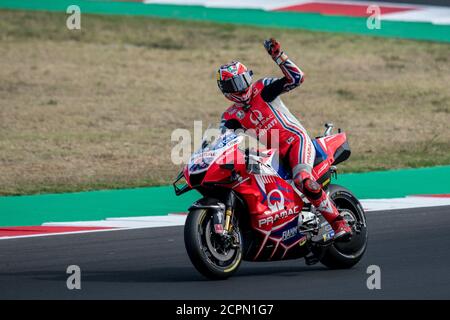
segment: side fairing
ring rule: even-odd
[[[256,230],[259,241],[258,246],[252,258],[254,260],[262,260],[279,259],[284,257],[292,247],[296,246],[305,239],[303,234],[298,232],[299,216],[303,206],[303,202],[299,196],[288,182],[274,175],[254,175],[249,177],[249,181],[235,189],[240,193],[246,202],[249,210],[252,228]]]

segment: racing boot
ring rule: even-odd
[[[349,241],[352,235],[352,230],[345,219],[341,216],[338,216],[331,224],[331,225],[334,231],[334,239],[336,240],[343,241]]]
[[[310,178],[307,178],[303,181],[301,190],[311,203],[318,210],[331,226],[335,234],[334,235],[333,240],[346,241],[350,240],[352,234],[352,230],[345,219],[341,216],[335,205],[330,200],[328,196],[317,182]]]

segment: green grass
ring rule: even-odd
[[[176,21],[138,17],[82,15],[82,31],[69,31],[65,26],[66,15],[62,13],[0,11],[0,179],[0,194],[5,195],[132,187],[167,184],[175,177],[179,167],[171,163],[170,151],[173,146],[169,136],[174,129],[183,128],[193,131],[193,120],[202,120],[205,125],[218,122],[222,113],[229,104],[218,91],[215,81],[215,71],[218,66],[233,59],[239,59],[255,71],[256,77],[280,76],[280,72],[264,51],[261,41],[272,36],[278,38],[289,55],[306,72],[306,80],[301,88],[284,95],[283,100],[314,137],[323,132],[323,123],[332,121],[347,132],[353,156],[340,167],[342,173],[450,164],[450,85],[450,48],[449,44],[304,31],[247,27],[233,25]]]

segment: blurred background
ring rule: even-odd
[[[450,164],[450,42],[448,1],[378,1],[381,28],[373,30],[368,27],[369,3],[356,1],[213,1],[77,1],[35,0],[0,1],[0,195],[12,195],[170,184],[180,167],[170,162],[171,132],[179,127],[193,131],[193,120],[202,120],[205,129],[209,123],[217,123],[229,104],[217,89],[215,73],[219,65],[237,58],[254,70],[256,78],[282,75],[262,46],[263,39],[274,37],[280,41],[284,50],[306,73],[306,79],[301,88],[284,95],[283,100],[314,137],[323,132],[324,122],[331,122],[346,131],[353,151],[351,159],[342,166],[344,173]],[[72,13],[66,11],[69,4],[78,5],[81,11],[81,30],[70,30],[65,26]]]

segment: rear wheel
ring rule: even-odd
[[[236,220],[232,221],[233,228],[230,235],[224,236],[216,234],[214,230],[212,214],[206,209],[193,209],[188,215],[184,230],[185,247],[192,263],[199,272],[209,279],[225,279],[231,276],[238,268],[242,260],[242,237]]]
[[[349,242],[335,242],[325,249],[326,251],[322,252],[320,261],[326,266],[333,269],[337,269],[350,268],[359,262],[365,252],[367,245],[368,237],[366,221],[364,211],[361,205],[355,196],[348,190],[340,185],[329,185],[329,197],[333,200],[341,215],[349,224],[352,228],[353,234]]]

